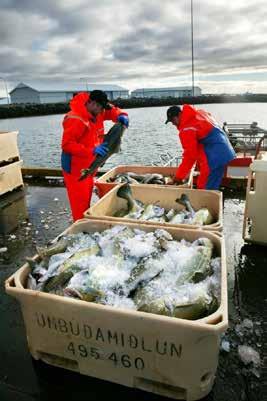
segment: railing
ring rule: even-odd
[[[159,155],[159,160],[157,161],[152,161],[152,165],[154,166],[173,167],[177,167],[180,162],[182,157],[181,154],[173,156],[168,152],[167,152]]]
[[[244,158],[248,151],[254,151],[256,158],[261,150],[267,150],[267,130],[262,128],[258,127],[257,122],[254,122],[250,124],[229,124],[225,122],[223,125],[223,129],[226,133],[230,141],[237,150],[244,152]],[[180,164],[182,157],[182,149],[178,155],[174,156],[168,152],[163,153],[159,155],[159,161],[152,161],[152,166],[175,167]]]

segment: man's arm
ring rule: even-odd
[[[118,121],[118,117],[120,116],[124,116],[128,118],[128,113],[117,107],[112,105],[112,108],[109,110],[105,110],[104,113],[104,120],[111,120],[116,123]]]
[[[198,154],[197,153],[198,143],[196,135],[196,131],[193,129],[185,129],[187,130],[182,130],[179,135],[181,143],[183,148],[183,152],[182,161],[178,168],[176,172],[175,177],[177,181],[180,181],[186,178],[197,159]]]

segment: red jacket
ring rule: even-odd
[[[80,176],[81,169],[87,168],[94,159],[93,149],[98,145],[102,143],[104,139],[104,120],[111,120],[115,123],[119,115],[123,114],[127,115],[127,113],[114,106],[109,110],[105,110],[96,117],[96,118],[87,111],[85,104],[90,98],[87,93],[82,92],[77,95],[71,100],[70,105],[71,111],[67,113],[63,121],[62,152],[62,164],[63,170],[76,176]]]
[[[217,123],[209,113],[203,110],[194,108],[193,106],[185,104],[182,109],[178,126],[180,142],[183,148],[183,159],[176,172],[176,178],[180,180],[186,178],[195,162],[197,162],[202,173],[207,174],[210,169],[207,156],[204,145],[200,141],[204,139],[210,133],[213,128],[217,126]]]

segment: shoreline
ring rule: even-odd
[[[173,105],[192,104],[211,104],[234,103],[267,103],[267,94],[248,94],[244,95],[204,95],[192,97],[171,98],[134,98],[110,100],[114,105],[124,109],[154,107],[165,107]],[[69,111],[69,103],[63,103],[31,104],[18,104],[4,105],[0,106],[0,119],[5,119],[23,117],[41,116],[45,115],[64,114]]]

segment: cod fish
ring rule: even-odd
[[[104,293],[100,291],[88,286],[89,287],[77,288],[66,287],[63,291],[64,296],[66,296],[79,299],[88,302],[95,302],[95,301],[104,297]]]
[[[99,254],[100,248],[96,243],[89,248],[78,251],[69,258],[60,266],[58,270],[58,274],[52,277],[45,283],[44,288],[44,292],[49,292],[60,286],[65,285],[80,268],[80,263],[90,256]]]
[[[73,237],[69,236],[70,237],[63,237],[61,238],[56,242],[46,247],[42,247],[36,246],[36,249],[39,256],[43,259],[47,257],[51,257],[51,256],[56,254],[65,252],[68,246],[72,245],[75,240]]]
[[[119,152],[122,136],[125,130],[125,127],[120,123],[115,123],[104,137],[104,141],[106,145],[107,143],[108,152],[106,156],[103,156],[97,155],[95,159],[87,169],[83,169],[81,172],[81,177],[80,175],[79,181],[83,180],[84,179],[89,175],[93,175],[97,169],[98,168],[104,164],[109,157],[113,154]]]
[[[140,219],[141,220],[149,220],[160,221],[165,222],[165,219],[163,218],[165,210],[161,207],[157,205],[149,204],[150,205],[146,205],[144,211],[141,216]]]
[[[182,193],[181,197],[176,199],[176,202],[184,206],[186,210],[190,213],[192,217],[191,224],[195,224],[206,225],[211,224],[213,221],[213,217],[207,208],[202,208],[197,211],[194,210],[187,195]]]
[[[110,177],[112,178],[107,179],[107,182],[127,183],[132,184],[139,184],[139,182],[128,174],[126,173],[122,173],[117,175],[114,177]]]
[[[184,284],[186,282],[190,282],[197,283],[201,281],[210,274],[210,263],[212,255],[213,249],[213,245],[212,241],[207,238],[199,238],[196,243],[196,249],[189,260],[183,264],[181,273],[176,281],[177,286]]]
[[[137,201],[133,198],[132,193],[130,186],[126,183],[121,186],[117,192],[117,196],[126,200],[128,205],[128,211],[126,215],[124,217],[132,218],[136,218],[138,219],[141,215],[144,209],[143,207],[139,205]]]
[[[195,320],[202,318],[214,312],[218,307],[218,301],[212,296],[210,302],[205,292],[196,296],[194,300],[186,302],[181,302],[178,298],[177,300],[163,297],[151,300],[148,300],[140,304],[136,310],[156,314],[169,316],[182,319]]]
[[[97,288],[93,287],[88,284],[90,275],[88,270],[82,270],[74,275],[69,282],[66,288],[62,289],[65,296],[77,298],[89,302],[94,302],[104,297],[104,293]]]

